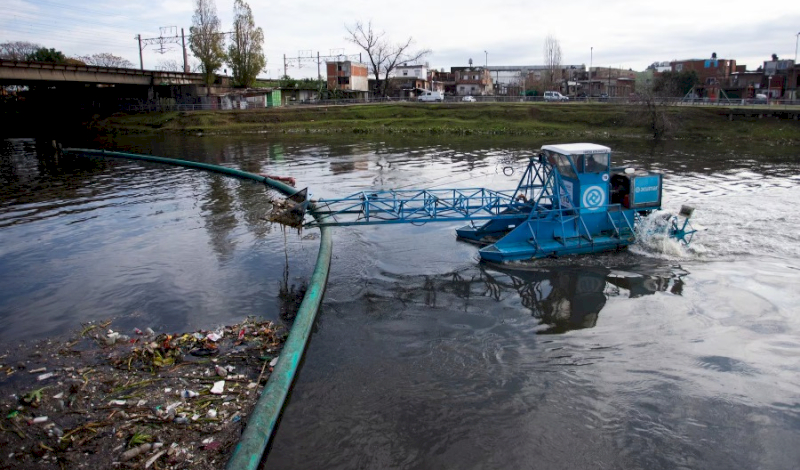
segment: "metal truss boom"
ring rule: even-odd
[[[306,226],[360,225],[375,224],[439,222],[494,219],[506,215],[519,214],[523,204],[514,201],[512,194],[481,188],[465,188],[467,189],[411,190],[394,190],[361,192],[342,199],[321,200],[317,202],[315,212],[320,216],[317,221],[310,222]]]

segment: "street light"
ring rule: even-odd
[[[794,80],[792,84],[793,92],[792,100],[797,100],[797,66],[798,44],[798,40],[800,40],[800,31],[796,35],[796,40],[795,57],[793,67],[793,78]]]
[[[796,40],[795,59],[795,64],[797,63],[798,47],[798,40],[800,40],[800,33],[799,31],[796,35]]]
[[[489,68],[488,67],[488,53],[487,51],[483,51],[485,52],[485,67]]]
[[[590,58],[589,79],[589,93],[590,97],[593,96],[592,74],[593,49],[593,47],[590,47]]]

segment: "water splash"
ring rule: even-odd
[[[664,259],[677,260],[691,259],[704,250],[701,246],[699,251],[695,249],[695,244],[687,245],[679,240],[669,236],[673,215],[670,211],[660,210],[641,218],[636,227],[637,241],[631,248],[634,252],[648,256],[652,256]]]

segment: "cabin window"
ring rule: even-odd
[[[577,178],[577,174],[576,174],[568,157],[560,154],[554,153],[552,156],[554,157],[556,166],[561,174],[563,176],[571,178]]]
[[[582,155],[577,158],[577,167],[585,173],[595,173],[608,172],[609,158],[609,154],[591,154],[587,155]]]

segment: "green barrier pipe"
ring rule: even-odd
[[[302,301],[289,335],[285,343],[277,363],[247,423],[245,430],[226,467],[227,470],[256,470],[271,439],[276,427],[278,419],[306,348],[312,327],[322,300],[329,272],[332,253],[332,241],[329,227],[320,227],[321,237],[317,260],[310,284]],[[265,183],[286,194],[292,194],[297,191],[295,188],[259,175],[230,168],[198,162],[121,152],[71,148],[65,149],[64,153],[76,153],[138,160],[182,166],[201,169]]]

